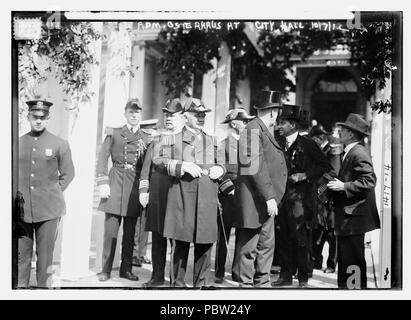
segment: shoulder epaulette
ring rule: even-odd
[[[108,125],[105,129],[105,134],[110,136],[113,135],[114,129],[113,127],[108,127]]]

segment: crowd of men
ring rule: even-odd
[[[166,286],[165,275],[168,242],[171,250],[170,287],[185,287],[190,244],[194,243],[193,286],[203,288],[211,286],[212,248],[216,244],[214,281],[222,284],[225,280],[228,255],[232,279],[241,287],[271,287],[290,286],[294,276],[298,279],[298,288],[307,288],[314,269],[323,269],[322,251],[325,241],[329,246],[326,273],[338,272],[338,287],[343,288],[351,287],[352,266],[357,267],[362,282],[356,287],[366,288],[366,264],[364,254],[364,233],[380,227],[374,192],[376,178],[369,155],[361,142],[369,133],[369,125],[362,115],[350,114],[345,121],[337,124],[341,128],[340,137],[334,138],[320,125],[313,126],[307,135],[309,113],[299,106],[282,104],[280,92],[262,89],[255,107],[257,115],[252,117],[243,109],[230,109],[223,123],[227,125],[226,137],[220,142],[203,130],[207,113],[211,111],[198,98],[169,99],[163,109],[164,129],[151,131],[143,128],[141,117],[142,106],[137,99],[128,100],[124,112],[127,124],[119,128],[108,128],[98,158],[97,179],[101,201],[98,209],[105,213],[102,271],[97,275],[100,281],[110,280],[119,228],[122,222],[123,233],[119,277],[138,282],[139,278],[132,270],[132,266],[152,263],[152,275],[145,287]],[[62,193],[75,176],[68,143],[48,132],[46,128],[51,103],[44,100],[28,101],[31,132],[19,139],[19,167],[18,228],[18,287],[28,287],[34,238],[36,242],[37,264],[37,286],[50,287],[52,256],[58,223],[65,210]],[[232,258],[227,250],[231,232],[235,227],[235,252]],[[149,231],[152,239],[151,261],[144,255]],[[280,266],[279,277],[272,283],[270,279],[274,264]],[[109,170],[109,158],[113,164]]]

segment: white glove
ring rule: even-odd
[[[182,171],[189,174],[194,178],[200,177],[202,174],[202,170],[199,166],[192,162],[183,162],[182,165]]]
[[[143,208],[146,208],[147,205],[149,200],[149,193],[141,193],[139,196],[139,200],[141,205],[142,205]]]
[[[224,173],[224,171],[222,167],[220,166],[214,166],[210,168],[209,175],[210,179],[214,180],[220,178]]]
[[[110,195],[110,188],[108,184],[102,184],[104,185],[100,185],[99,189],[100,197],[103,198],[108,198]]]
[[[277,203],[276,203],[275,199],[271,199],[267,201],[266,200],[267,207],[267,211],[269,216],[277,215],[278,213]]]

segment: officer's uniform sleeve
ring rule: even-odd
[[[59,167],[59,183],[62,190],[63,191],[66,189],[73,179],[75,174],[74,166],[72,160],[71,151],[69,145],[67,141],[63,140],[60,150],[59,161],[58,165]]]
[[[153,147],[153,143],[150,143],[147,148],[145,155],[143,164],[142,169],[140,175],[139,189],[139,193],[148,193],[149,187],[149,180],[150,176],[152,159]]]
[[[97,168],[97,185],[109,184],[108,171],[108,160],[110,156],[110,151],[113,139],[113,129],[111,128],[107,128],[106,131],[106,137],[101,147],[99,154]]]
[[[272,161],[269,159],[264,159],[263,144],[260,140],[260,133],[256,130],[244,130],[240,136],[239,149],[239,164],[242,168],[243,174],[247,175],[255,187],[256,192],[262,196],[266,202],[271,199],[275,199],[278,203],[280,199],[276,198],[276,194],[271,180],[267,166],[266,161]],[[243,164],[244,159],[248,159],[247,164]]]
[[[152,163],[153,167],[167,175],[175,177],[179,179],[182,177],[182,168],[183,160],[176,159],[176,145],[170,145],[169,140],[173,137],[167,136],[162,136],[160,142],[156,144],[153,148]]]
[[[225,173],[221,178],[219,182],[219,191],[227,196],[234,188],[234,184],[232,179],[237,172],[237,165],[229,162],[231,161],[237,161],[237,158],[233,159],[229,158],[229,139],[224,139],[218,147],[217,152],[217,163],[225,163],[224,167]]]

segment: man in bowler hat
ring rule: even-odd
[[[380,228],[380,222],[375,199],[375,190],[376,178],[371,159],[366,149],[361,143],[364,137],[369,135],[369,124],[360,114],[350,113],[344,123],[336,123],[341,126],[340,137],[341,141],[345,146],[341,168],[338,177],[328,183],[328,188],[334,192],[335,216],[335,229],[337,237],[337,248],[338,270],[337,282],[339,288],[367,288],[366,264],[364,252],[364,233]],[[360,283],[350,281],[350,275],[360,271]]]
[[[123,233],[121,253],[120,277],[133,281],[138,281],[138,276],[132,273],[132,260],[135,229],[137,218],[141,213],[141,207],[139,201],[139,179],[145,153],[149,138],[148,134],[142,132],[139,126],[142,108],[138,99],[131,99],[126,104],[124,114],[127,124],[120,128],[108,128],[106,137],[101,147],[98,159],[97,172],[97,182],[99,186],[101,200],[98,209],[105,212],[104,241],[103,245],[102,270],[98,275],[100,281],[110,280],[118,233],[121,222],[123,222]],[[108,160],[111,156],[113,165],[108,173]]]
[[[36,266],[37,287],[50,287],[52,283],[52,261],[58,225],[61,217],[66,213],[63,193],[74,177],[74,167],[68,142],[52,134],[46,129],[49,118],[49,110],[53,103],[43,100],[26,101],[29,108],[28,119],[32,130],[19,139],[19,190],[25,202],[19,214],[16,231],[18,238],[18,287],[28,287],[30,279],[31,265],[34,241],[35,241],[37,261]]]
[[[234,200],[234,195],[235,189],[234,184],[237,178],[238,164],[237,165],[238,149],[238,142],[241,134],[249,121],[255,118],[255,116],[250,116],[245,109],[238,108],[230,110],[227,114],[223,124],[228,124],[227,137],[220,143],[220,147],[223,151],[225,156],[225,160],[224,164],[227,170],[219,185],[219,199],[221,206],[221,211],[218,215],[218,239],[216,244],[215,267],[215,283],[221,283],[224,281],[225,271],[225,266],[227,255],[227,248],[232,226],[232,218],[236,211]]]
[[[292,105],[285,105],[279,123],[279,133],[286,138],[285,153],[288,169],[287,187],[278,217],[280,232],[278,246],[279,250],[281,267],[280,276],[272,285],[277,286],[292,285],[292,278],[297,268],[298,272],[299,288],[307,288],[310,269],[309,253],[311,246],[310,240],[311,224],[314,215],[316,202],[315,198],[314,182],[331,169],[325,156],[313,140],[306,136],[299,135],[299,123],[306,121],[307,115],[300,106]]]
[[[273,135],[274,127],[279,111],[282,107],[280,92],[268,90],[261,90],[259,101],[255,108],[257,112],[257,117],[249,122],[240,136],[238,154],[238,176],[235,183],[235,190],[234,201],[237,205],[236,214],[233,218],[233,226],[237,228],[234,259],[232,271],[233,279],[239,282],[241,286],[269,286],[271,264],[273,259],[275,234],[274,229],[274,217],[278,211],[278,206],[284,194],[287,178],[287,168],[283,152]]]

